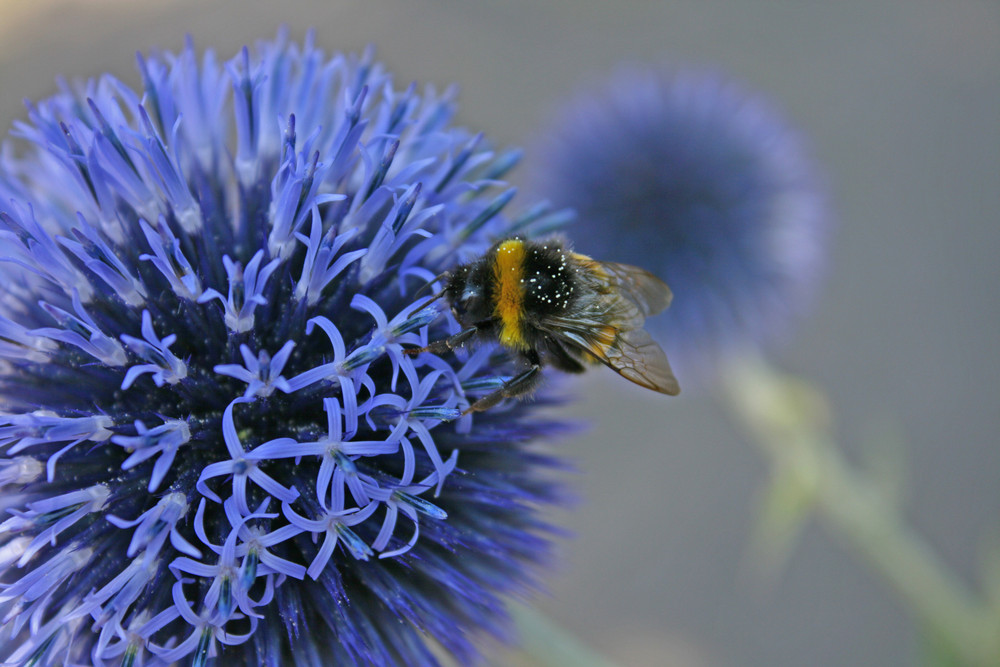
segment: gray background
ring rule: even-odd
[[[418,0],[223,2],[102,0],[89,2],[0,0],[0,127],[23,115],[22,100],[52,93],[56,75],[85,76],[108,70],[137,85],[133,52],[157,46],[177,51],[186,32],[227,59],[243,44],[272,35],[278,22],[289,22],[296,37],[315,25],[320,46],[351,51],[373,43],[402,86],[411,81],[461,84],[460,120],[502,144],[525,144],[560,99],[624,61],[661,60],[718,66],[772,97],[810,138],[829,175],[840,224],[833,240],[830,275],[815,311],[776,361],[825,385],[836,408],[837,432],[853,460],[861,460],[859,440],[885,423],[905,437],[906,517],[970,586],[984,545],[997,538],[1000,497],[998,306],[996,287],[1000,282],[1000,5],[993,0],[898,0],[706,2],[491,0]],[[570,411],[589,416],[594,429],[563,447],[582,469],[575,482],[583,502],[564,521],[576,532],[542,607],[562,625],[623,665],[907,665],[919,660],[917,627],[894,596],[844,545],[810,522],[782,571],[770,579],[759,578],[747,558],[755,503],[768,472],[762,459],[709,397],[685,396],[667,402],[596,371],[571,388],[581,399]]]

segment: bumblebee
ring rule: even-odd
[[[570,251],[559,240],[532,241],[516,237],[498,241],[483,256],[444,275],[444,288],[439,295],[445,298],[463,329],[454,335],[421,348],[407,349],[407,354],[444,353],[476,338],[496,341],[523,359],[527,368],[504,383],[501,387],[472,403],[465,413],[485,410],[505,399],[530,394],[541,378],[541,369],[545,364],[570,373],[581,373],[589,364],[601,362],[635,384],[671,396],[681,391],[663,350],[642,327],[646,317],[664,310],[673,298],[667,285],[653,274],[631,265],[597,261],[587,256]]]

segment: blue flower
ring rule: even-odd
[[[414,358],[402,351],[457,332],[453,318],[417,291],[445,270],[484,252],[493,239],[516,229],[543,229],[558,219],[535,206],[517,218],[503,214],[514,192],[501,181],[519,154],[493,151],[482,137],[452,126],[453,93],[398,88],[372,56],[330,55],[280,36],[223,64],[210,51],[199,61],[191,45],[176,55],[140,56],[141,91],[110,77],[71,85],[30,109],[0,156],[0,504],[0,658],[8,665],[203,665],[216,656],[231,665],[436,664],[434,642],[463,665],[480,659],[477,637],[512,638],[504,600],[536,588],[536,569],[549,559],[551,530],[539,513],[562,498],[554,459],[536,452],[531,442],[561,433],[566,425],[543,419],[524,403],[464,417],[461,410],[510,372],[508,357],[494,347]]]
[[[666,313],[646,323],[663,345],[682,384],[696,386],[709,380],[725,357],[779,341],[813,296],[824,262],[828,222],[824,191],[802,140],[764,100],[713,74],[635,68],[622,70],[601,90],[579,97],[557,116],[540,144],[536,189],[558,205],[572,205],[579,215],[573,234],[579,250],[607,259],[641,265],[663,278],[673,290],[674,301]]]

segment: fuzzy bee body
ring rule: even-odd
[[[532,241],[512,237],[498,242],[480,258],[457,268],[449,274],[442,294],[465,329],[456,335],[413,351],[445,352],[475,337],[495,340],[523,357],[529,367],[491,394],[474,402],[467,411],[479,411],[493,406],[504,398],[525,395],[537,384],[541,367],[548,364],[564,371],[578,373],[592,363],[603,363],[634,383],[664,394],[676,395],[680,391],[664,352],[642,327],[646,317],[667,308],[672,297],[667,285],[647,271],[629,265],[600,262],[569,250],[557,241]]]

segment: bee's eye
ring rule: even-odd
[[[481,297],[481,289],[477,286],[471,285],[467,285],[460,298],[461,305],[468,307],[472,301],[473,302]]]

